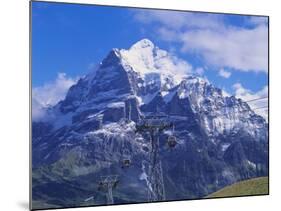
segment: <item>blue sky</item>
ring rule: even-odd
[[[84,75],[104,58],[111,48],[128,48],[140,39],[148,38],[161,48],[171,52],[176,56],[191,64],[195,73],[207,77],[210,81],[230,94],[235,94],[248,99],[267,94],[268,83],[267,56],[267,17],[262,17],[216,14],[135,9],[116,7],[55,3],[32,2],[32,86],[34,90],[48,90],[62,81],[68,86],[80,76]]]

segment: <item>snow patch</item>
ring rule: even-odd
[[[119,107],[123,108],[122,107],[124,108],[125,107],[125,103],[123,102],[114,102],[107,105],[108,108],[121,108]]]
[[[143,161],[142,164],[142,172],[139,178],[141,180],[145,180],[145,181],[147,185],[147,186],[152,193],[153,191],[150,181],[149,183],[149,178],[145,171],[145,165]]]
[[[225,143],[221,145],[221,149],[223,152],[227,150],[230,145],[230,143]]]
[[[132,70],[132,69],[140,74],[143,79],[148,74],[154,73],[158,73],[161,77],[161,84],[165,84],[166,78],[174,78],[174,85],[179,84],[182,79],[188,74],[192,73],[192,66],[184,60],[180,59],[164,50],[162,50],[155,46],[151,41],[145,39],[140,41],[133,45],[130,49],[126,50],[124,49],[120,50],[121,60],[123,65],[128,71]]]
[[[85,199],[84,198],[84,202],[88,202],[89,201],[94,200],[94,196],[90,196],[92,197],[89,197]]]
[[[146,95],[140,97],[141,99],[141,104],[140,105],[146,104],[150,103],[157,94],[157,92],[153,93],[152,94],[150,93]]]
[[[246,160],[247,164],[253,168],[256,169],[256,164],[248,160]]]
[[[167,92],[161,92],[161,93],[163,97],[164,102],[167,103],[171,101],[177,91],[176,88],[175,90]]]

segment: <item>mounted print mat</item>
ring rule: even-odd
[[[31,77],[32,97],[31,184],[31,209],[44,209],[184,200],[268,194],[269,153],[268,148],[268,16],[260,16],[121,7],[117,6],[109,6],[31,1]]]

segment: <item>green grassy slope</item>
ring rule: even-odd
[[[260,195],[267,194],[269,193],[268,186],[268,177],[261,177],[257,178],[241,181],[226,187],[220,190],[213,193],[205,198],[222,197],[237,196],[256,195]]]

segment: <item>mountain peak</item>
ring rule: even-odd
[[[145,39],[140,40],[131,46],[131,49],[140,49],[147,48],[151,48],[153,49],[155,47],[153,43],[153,42],[148,39],[144,38]]]
[[[181,83],[182,84],[205,84],[209,85],[211,83],[206,79],[208,78],[205,78],[193,75],[190,75],[186,77],[185,76]]]

